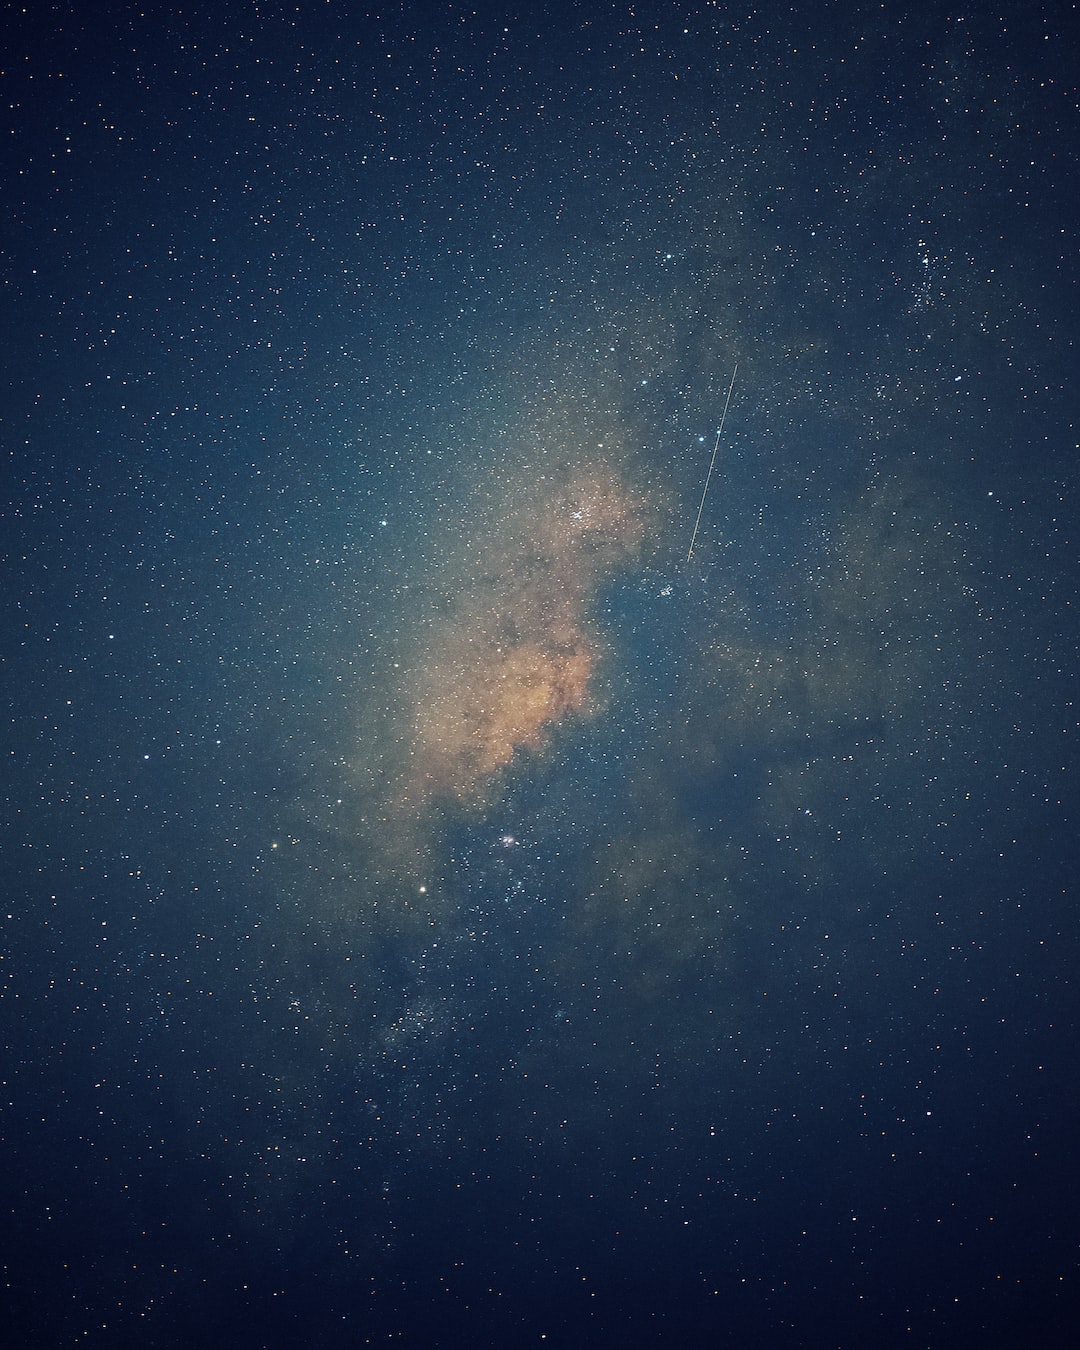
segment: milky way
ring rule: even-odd
[[[471,550],[476,563],[430,636],[426,659],[415,674],[412,691],[412,745],[405,797],[415,804],[438,798],[470,803],[482,800],[488,787],[518,755],[543,751],[557,725],[569,716],[587,714],[594,705],[594,678],[602,646],[591,620],[591,603],[600,582],[641,542],[642,503],[603,462],[550,475],[537,474],[515,508],[505,511],[498,526]]]

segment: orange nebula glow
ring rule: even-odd
[[[427,658],[416,682],[408,797],[415,803],[435,796],[466,802],[480,801],[489,785],[521,751],[543,752],[555,726],[569,716],[589,712],[593,702],[591,690],[599,652],[590,630],[589,609],[599,581],[638,545],[643,532],[640,505],[609,471],[594,470],[538,480],[529,496],[531,506],[507,513],[501,526],[469,553],[477,563],[427,644]]]

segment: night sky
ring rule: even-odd
[[[1080,23],[1073,3],[572,4],[521,6],[207,0],[184,6],[30,1],[3,16],[0,384],[3,776],[0,792],[1,1337],[11,1347],[874,1347],[1072,1347],[1080,1296],[1078,788]]]

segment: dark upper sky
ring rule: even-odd
[[[813,5],[356,6],[32,4],[5,19],[0,62],[4,195],[0,236],[4,755],[2,952],[4,1286],[13,1346],[190,1346],[1068,1346],[1076,1309],[1077,435],[1077,17],[1074,5]]]

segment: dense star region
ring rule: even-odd
[[[564,481],[533,473],[512,486],[526,498],[489,536],[468,549],[464,563],[476,566],[476,574],[461,578],[446,615],[436,622],[416,701],[416,726],[410,775],[419,780],[413,792],[448,794],[465,799],[478,795],[520,749],[538,750],[561,720],[588,707],[591,678],[598,658],[597,641],[590,633],[588,602],[607,571],[641,539],[640,510],[609,472],[577,469]]]
[[[3,28],[4,229],[0,230],[4,760],[0,961],[4,1347],[749,1347],[1071,1347],[1077,1310],[1077,1035],[1078,293],[1076,12],[1066,4],[732,6],[678,2],[506,8],[230,1],[142,11],[111,1],[24,7]]]

